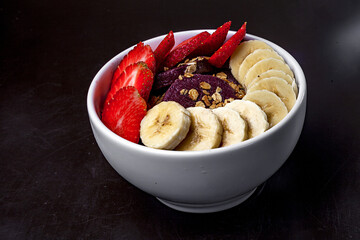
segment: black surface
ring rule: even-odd
[[[176,3],[153,1],[42,1],[4,1],[0,3],[1,28],[0,47],[1,60],[0,73],[0,239],[360,239],[360,182],[359,131],[360,5],[359,1],[235,1],[231,2],[183,1]],[[248,32],[269,39],[289,51],[300,63],[306,75],[308,87],[308,108],[303,132],[293,153],[283,166],[250,201],[224,212],[202,215],[181,213],[164,206],[153,197],[139,190],[120,177],[108,164],[96,144],[90,128],[86,108],[86,94],[91,80],[102,65],[119,52],[140,41],[173,31],[203,28],[215,28],[228,20],[233,20],[232,30],[237,30],[244,21],[248,21]]]

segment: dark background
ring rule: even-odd
[[[217,2],[199,1],[162,2],[158,1],[33,1],[1,1],[0,6],[1,26],[0,47],[0,239],[360,239],[360,156],[359,152],[360,26],[360,1],[354,1],[221,1]],[[191,214],[178,212],[163,205],[154,198],[129,184],[112,169],[99,150],[91,131],[86,108],[86,94],[91,81],[99,69],[113,56],[137,42],[173,31],[217,27],[232,19],[232,30],[237,30],[244,21],[248,21],[248,32],[265,38],[283,47],[297,59],[306,74],[308,89],[308,107],[303,131],[295,150],[281,169],[264,184],[250,200],[230,210],[212,214]]]

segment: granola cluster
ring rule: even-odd
[[[231,102],[235,100],[234,98],[223,99],[221,93],[222,89],[218,86],[217,86],[215,91],[211,96],[209,91],[213,87],[208,83],[204,81],[199,83],[199,87],[204,95],[199,100],[199,93],[197,89],[193,88],[189,90],[184,88],[179,91],[180,95],[186,95],[193,101],[195,101],[195,107],[201,107],[213,109],[218,107],[222,107]],[[245,95],[245,90],[238,85],[232,82],[227,78],[227,74],[223,72],[220,72],[212,75],[223,80],[228,84],[236,91],[236,95],[239,100]],[[185,73],[184,76],[180,75],[179,76],[180,81],[184,78],[189,78],[195,76],[191,73]]]

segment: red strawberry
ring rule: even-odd
[[[198,47],[199,47],[202,42],[210,36],[211,35],[207,32],[205,31],[198,34],[193,37],[186,40],[181,43],[173,50],[168,54],[164,61],[163,65],[166,67],[170,68],[174,66],[178,63],[185,59],[188,56]]]
[[[138,62],[128,66],[122,73],[115,81],[109,92],[105,101],[105,105],[109,103],[118,90],[124,87],[128,86],[132,86],[136,87],[142,97],[147,101],[150,93],[153,82],[153,74],[151,70],[147,67],[146,63],[142,62]]]
[[[135,87],[129,86],[120,89],[114,96],[108,104],[105,104],[102,114],[102,122],[112,131],[116,134],[123,138],[135,143],[139,143],[140,131],[140,125],[141,121],[146,114],[147,110],[147,105],[144,99],[140,95]]]
[[[115,80],[119,77],[126,67],[134,63],[141,61],[145,62],[148,66],[149,70],[150,69],[154,74],[155,72],[156,63],[154,54],[150,46],[149,45],[145,45],[141,42],[139,42],[122,60],[115,71],[112,80],[112,84],[114,84]]]
[[[162,63],[167,55],[171,50],[173,47],[175,43],[174,34],[173,36],[173,31],[170,31],[160,43],[157,47],[154,52],[155,58],[156,60],[157,70],[159,69]]]
[[[224,42],[231,25],[231,21],[228,21],[217,29],[214,33],[210,36],[195,50],[191,53],[191,56],[211,56],[215,51],[219,49]]]
[[[246,21],[239,30],[226,42],[210,57],[209,62],[211,64],[216,67],[221,68],[229,57],[230,57],[240,43],[243,38],[244,38],[246,31]]]

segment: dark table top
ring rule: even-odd
[[[3,1],[0,5],[1,26],[0,107],[0,239],[360,239],[360,161],[359,148],[360,30],[360,1],[223,1],[219,2],[197,1],[179,1],[175,3],[156,1],[40,1]],[[298,60],[306,75],[308,87],[308,101],[307,114],[302,134],[295,149],[285,164],[245,203],[226,211],[210,214],[193,214],[178,212],[167,207],[154,198],[131,185],[114,171],[103,156],[94,139],[87,116],[86,95],[90,82],[101,66],[118,53],[137,42],[173,31],[214,28],[232,19],[232,30],[237,30],[244,21],[248,21],[248,32],[269,39],[288,51]]]

